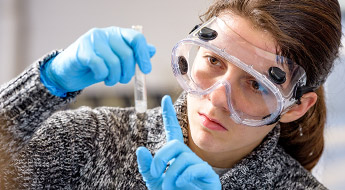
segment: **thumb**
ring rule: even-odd
[[[142,175],[145,181],[149,178],[151,177],[150,170],[151,163],[153,158],[150,152],[147,148],[143,147],[139,147],[136,151],[138,167],[139,171]]]
[[[164,96],[161,103],[162,105],[162,113],[163,121],[165,128],[167,142],[168,142],[175,139],[183,143],[183,138],[182,131],[177,119],[175,110],[174,109],[170,96],[166,95],[167,96]]]

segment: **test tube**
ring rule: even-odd
[[[139,67],[137,63],[135,69],[135,78],[134,91],[135,105],[135,109],[137,113],[144,113],[147,109],[147,97],[146,86],[145,75],[141,72]],[[140,25],[133,25],[132,28],[133,29],[138,31],[142,33],[142,28],[144,28]]]

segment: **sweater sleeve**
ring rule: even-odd
[[[34,63],[17,77],[7,83],[1,85],[0,90],[0,167],[1,167],[17,154],[22,147],[29,141],[36,130],[40,127],[41,123],[56,111],[62,108],[72,101],[79,92],[68,93],[67,97],[63,98],[58,97],[51,94],[50,93],[41,82],[40,77],[40,69],[42,65],[58,54],[58,50],[51,53],[43,57]]]
[[[135,151],[138,146],[145,142],[147,134],[144,124],[146,124],[146,118],[138,119],[135,117],[133,108],[126,109],[110,108],[98,108],[92,109],[88,107],[82,107],[75,110],[56,111],[53,115],[43,122],[41,127],[34,133],[31,139],[4,171],[0,171],[0,189],[127,189],[145,189],[145,185],[137,169]]]

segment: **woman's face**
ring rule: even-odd
[[[259,127],[252,127],[236,124],[230,117],[230,113],[227,107],[227,98],[225,94],[225,88],[219,88],[204,96],[200,97],[189,95],[187,100],[190,135],[189,144],[193,150],[193,147],[205,152],[212,153],[226,153],[223,155],[230,155],[239,157],[238,159],[246,155],[259,145],[265,136],[273,129],[274,125],[271,125]],[[252,25],[250,21],[234,14],[229,13],[232,17],[224,19],[224,15],[219,16],[224,20],[231,29],[252,44],[260,48],[273,53],[276,53],[276,48],[274,40],[269,33],[259,30]],[[229,76],[236,76],[235,69],[227,72],[235,72],[232,74],[230,73]],[[231,92],[235,98],[236,96],[236,91]],[[238,98],[240,101],[241,97]]]

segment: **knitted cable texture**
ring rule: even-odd
[[[56,56],[58,52],[54,52],[39,60],[16,78],[1,86],[0,91],[0,189],[147,189],[138,171],[135,152],[139,146],[146,146],[154,153],[165,144],[165,135],[160,108],[149,109],[146,113],[137,115],[134,108],[101,107],[93,109],[85,106],[75,110],[63,110],[65,106],[74,101],[79,92],[69,93],[66,98],[57,97],[50,94],[40,81],[39,68],[52,57]],[[257,148],[228,171],[220,177],[223,189],[327,189],[295,160],[285,152],[278,142],[281,127],[277,125]],[[188,121],[186,109],[186,93],[182,93],[175,103],[175,107],[186,143],[188,138]]]

